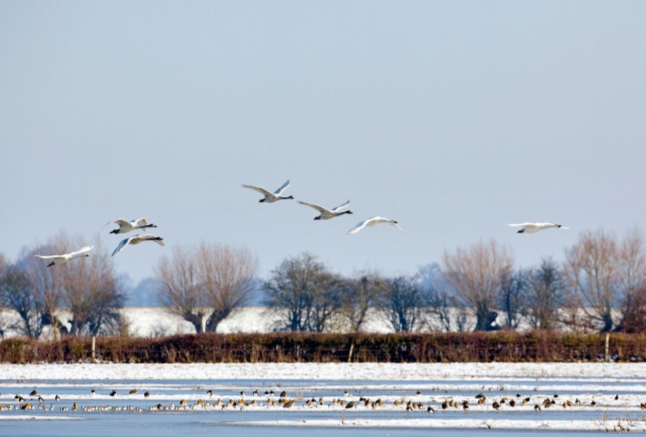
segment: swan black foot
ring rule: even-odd
[[[524,233],[524,231],[526,230],[522,229],[517,232],[518,233]]]

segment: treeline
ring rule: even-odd
[[[360,271],[348,277],[333,272],[313,255],[306,253],[287,258],[274,268],[265,280],[257,280],[257,260],[248,250],[204,243],[196,247],[175,246],[169,254],[161,258],[155,270],[159,302],[194,326],[196,333],[215,332],[220,322],[239,308],[248,305],[260,288],[277,321],[273,328],[275,332],[356,333],[363,331],[370,317],[377,317],[395,332],[460,331],[484,331],[525,329],[637,333],[646,330],[646,260],[642,235],[635,228],[620,238],[603,230],[583,232],[576,243],[566,250],[564,263],[558,263],[548,258],[529,268],[516,267],[509,251],[492,240],[444,252],[440,263],[425,268],[415,275],[386,276],[377,271]],[[0,307],[12,310],[20,318],[10,324],[0,315],[0,331],[9,329],[29,337],[37,337],[49,326],[57,335],[127,335],[127,324],[119,314],[125,299],[124,288],[115,274],[112,260],[97,241],[90,257],[50,268],[34,257],[34,253],[65,253],[86,243],[61,233],[45,244],[28,251],[11,264],[0,257]],[[71,314],[70,320],[58,320],[61,305]]]
[[[232,334],[227,335],[209,334],[188,335],[151,339],[115,337],[97,337],[95,358],[100,361],[128,363],[189,363],[198,362],[221,363],[294,362],[376,362],[411,363],[460,362],[553,362],[599,361],[642,362],[646,359],[646,335],[620,333],[608,334],[610,340],[606,350],[606,335],[541,331],[534,331],[523,334],[511,331],[467,333],[433,333],[419,334],[407,333],[380,335],[360,333],[354,334],[308,333]],[[8,339],[0,343],[0,362],[7,363],[68,362],[88,361],[92,359],[91,339],[85,337],[67,337],[57,342],[46,342],[25,338]]]

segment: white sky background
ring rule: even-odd
[[[118,271],[138,280],[152,275],[155,262],[175,245],[210,241],[246,246],[259,256],[262,278],[284,258],[306,250],[318,255],[332,270],[347,274],[366,266],[380,268],[387,274],[417,271],[417,267],[439,260],[443,251],[493,237],[512,250],[519,265],[531,265],[549,254],[560,260],[582,230],[600,228],[621,233],[635,225],[646,231],[646,25],[646,2],[555,1],[551,2],[393,2],[217,1],[33,2],[0,0],[0,252],[14,259],[23,247],[38,244],[61,229],[92,239],[109,219],[147,217],[168,245],[144,244],[126,249],[116,259]],[[260,205],[258,193],[239,187],[242,182],[276,190],[288,177],[293,184],[284,194],[332,208],[350,199],[354,215],[323,222],[313,221],[316,211],[291,201]],[[549,220],[572,228],[521,236],[504,223]],[[396,219],[407,232],[384,226],[345,235],[356,223],[375,214]],[[121,240],[104,228],[100,237],[110,252]]]

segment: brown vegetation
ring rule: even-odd
[[[605,334],[560,333],[552,331],[535,331],[523,334],[510,331],[491,332],[411,334],[407,333],[381,335],[296,333],[275,334],[239,334],[221,335],[209,333],[205,334],[176,336],[156,339],[109,337],[96,337],[97,359],[115,362],[141,363],[208,362],[348,362],[352,346],[351,362],[433,363],[438,362],[538,362],[599,361],[605,358]],[[91,354],[91,338],[67,337],[60,342],[45,342],[24,338],[7,339],[0,343],[0,363],[73,362],[90,359]],[[646,334],[611,334],[609,354],[619,361],[646,361]]]

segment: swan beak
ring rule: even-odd
[[[393,221],[394,225],[395,224],[399,223],[397,221]]]
[[[89,257],[89,254],[85,254],[85,257]]]
[[[557,228],[563,227],[559,224],[555,225],[557,226]]]

